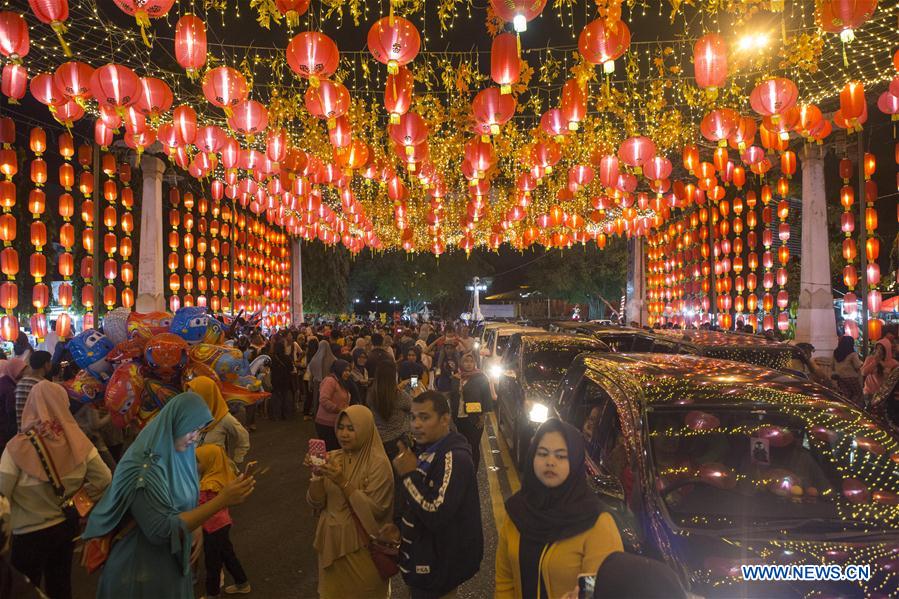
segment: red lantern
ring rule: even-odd
[[[224,110],[226,115],[230,116],[232,108],[247,98],[248,92],[246,80],[241,73],[234,69],[226,66],[220,66],[207,71],[203,78],[202,87],[204,95],[210,103]]]
[[[501,94],[510,94],[512,85],[518,82],[520,75],[520,67],[521,63],[519,55],[518,40],[514,34],[506,32],[498,35],[493,39],[491,50],[491,79],[500,86]]]
[[[50,25],[52,29],[56,34],[66,56],[71,58],[72,54],[62,35],[67,29],[65,22],[69,17],[68,0],[29,0],[29,4],[37,19],[46,24]]]
[[[795,105],[798,95],[798,88],[791,80],[784,78],[770,78],[763,81],[754,88],[750,95],[750,104],[755,112],[764,116],[772,116],[779,115]]]
[[[7,314],[0,317],[0,335],[5,340],[11,342],[16,341],[20,333],[18,322],[15,316],[11,314]]]
[[[56,85],[53,79],[53,76],[47,73],[40,73],[31,80],[30,87],[30,91],[33,97],[40,102],[53,109],[65,103],[66,99],[62,92]]]
[[[266,157],[275,164],[279,163],[285,158],[287,150],[287,133],[283,127],[269,132],[266,142]]]
[[[0,79],[0,93],[7,97],[11,104],[15,104],[24,97],[27,90],[28,76],[27,70],[22,65],[10,62],[4,65]]]
[[[299,17],[306,13],[310,4],[310,0],[275,0],[276,8],[285,16],[288,27],[295,27],[298,23]]]
[[[287,61],[292,70],[301,77],[309,79],[312,86],[317,86],[320,80],[328,77],[336,71],[339,63],[339,53],[337,45],[331,38],[321,32],[303,32],[294,37],[289,43],[286,50]]]
[[[710,141],[715,142],[722,148],[726,146],[728,137],[732,134],[740,118],[738,114],[732,110],[724,108],[710,111],[703,119],[700,126],[703,136]]]
[[[840,93],[840,111],[843,117],[851,126],[865,111],[865,104],[864,85],[859,81],[849,81]]]
[[[349,92],[343,84],[327,80],[321,80],[318,87],[310,86],[305,93],[304,99],[307,110],[313,115],[328,121],[328,127],[332,128],[337,117],[346,113],[349,108],[351,98]]]
[[[708,33],[699,38],[695,43],[693,51],[694,65],[694,73],[698,87],[706,89],[708,94],[713,97],[717,95],[717,90],[723,86],[726,81],[728,73],[728,64],[727,57],[728,47],[723,37],[716,33]]]
[[[476,129],[483,135],[494,135],[499,133],[500,127],[510,120],[514,114],[516,106],[516,101],[510,94],[503,95],[498,88],[492,87],[480,91],[475,97],[472,103],[472,109],[477,125]]]
[[[817,22],[824,31],[840,34],[841,40],[845,43],[851,42],[854,38],[854,31],[872,16],[877,6],[877,0],[822,0],[816,3],[816,9],[815,14]]]
[[[54,83],[67,99],[77,99],[83,102],[92,97],[90,82],[94,70],[90,65],[76,61],[69,61],[59,66],[54,73]]]
[[[560,109],[553,108],[546,111],[541,117],[540,126],[545,133],[556,138],[556,141],[560,141],[562,137],[571,133]]]
[[[107,64],[95,70],[90,79],[90,88],[93,95],[100,104],[107,104],[116,108],[124,108],[137,102],[140,98],[142,91],[139,77],[129,68],[122,65],[112,64]]]
[[[29,51],[29,35],[27,23],[22,15],[11,11],[2,11],[0,14],[0,54],[15,61],[25,57]]]
[[[505,21],[512,23],[516,32],[520,33],[526,31],[528,22],[539,16],[546,4],[546,0],[490,0],[490,3],[496,15]]]
[[[569,79],[563,86],[560,108],[563,119],[567,121],[569,130],[576,131],[579,126],[579,122],[585,118],[586,114],[586,91],[582,85],[575,79]]]
[[[631,40],[631,35],[628,27],[623,21],[615,20],[596,19],[586,25],[579,36],[578,49],[586,61],[595,65],[602,64],[605,73],[613,73],[615,68],[614,61],[627,51]]]
[[[637,136],[629,138],[622,143],[619,149],[618,156],[624,163],[634,168],[638,173],[642,173],[642,165],[656,155],[656,146],[652,140],[644,136]]]
[[[171,108],[173,97],[171,90],[165,82],[159,79],[151,77],[142,77],[140,83],[142,92],[140,98],[135,106],[140,113],[156,121],[160,116]]]
[[[227,121],[230,127],[246,136],[251,143],[255,135],[263,131],[268,126],[268,112],[264,105],[254,100],[247,100],[233,106],[233,113]],[[347,99],[349,95],[347,91]]]
[[[152,47],[146,32],[146,28],[150,26],[150,19],[158,19],[166,16],[174,4],[174,0],[114,0],[115,4],[124,12],[129,15],[134,16],[137,24],[140,27],[143,40],[146,46]]]
[[[197,115],[195,110],[190,105],[178,105],[173,112],[173,127],[175,138],[179,145],[185,146],[195,143],[197,136]]]
[[[405,67],[399,67],[396,74],[389,74],[386,83],[384,93],[384,101],[385,107],[390,116],[390,124],[394,124],[398,123],[400,116],[406,113],[411,106],[414,88],[414,78],[410,70]]]
[[[388,125],[388,132],[391,139],[395,142],[404,146],[416,146],[426,141],[428,133],[427,127],[423,119],[417,113],[409,112],[400,117],[399,122],[395,125]]]
[[[380,19],[373,24],[369,31],[367,40],[369,50],[376,60],[388,66],[388,73],[396,74],[399,66],[405,65],[414,60],[419,51],[421,42],[418,30],[410,21],[401,17],[389,16]]]
[[[198,17],[192,14],[186,14],[178,20],[175,30],[175,49],[176,59],[179,65],[186,70],[189,78],[194,79],[206,61],[207,49],[207,43],[205,23]]]

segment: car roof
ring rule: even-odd
[[[511,335],[517,333],[522,333],[534,331],[535,332],[542,332],[544,330],[533,327],[517,325],[511,325],[507,327],[496,327],[495,329],[499,335]]]
[[[696,330],[659,329],[651,331],[651,334],[681,342],[689,343],[703,347],[736,347],[782,349],[795,349],[795,347],[786,343],[770,340],[761,336],[742,333],[734,333],[718,331]]]
[[[569,344],[574,341],[594,344],[598,347],[606,346],[603,342],[591,336],[566,333],[555,333],[537,329],[537,330],[516,333],[522,337],[522,343],[536,343]]]
[[[809,404],[816,401],[833,401],[844,404],[837,395],[824,387],[800,378],[750,364],[686,354],[634,354],[593,353],[579,357],[586,369],[604,375],[617,382],[629,380],[640,388],[648,405],[679,405],[686,394],[691,398],[690,404],[751,404],[794,405],[801,403]]]

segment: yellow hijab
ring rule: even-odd
[[[211,429],[229,413],[228,407],[216,382],[210,378],[205,376],[198,376],[186,384],[188,388],[202,397],[213,416],[213,421],[207,426],[205,430]]]
[[[207,444],[196,447],[196,457],[199,465],[200,481],[200,490],[218,493],[228,484],[233,481],[235,477],[224,450],[220,445]]]

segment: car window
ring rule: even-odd
[[[629,461],[621,421],[615,403],[605,389],[591,379],[584,379],[582,392],[577,395],[578,401],[573,411],[571,424],[579,428],[584,436],[587,454],[600,471],[618,478],[625,488],[629,487]]]
[[[678,353],[679,344],[670,341],[664,340],[655,340],[652,347],[652,353],[657,353],[674,354]]]
[[[631,349],[629,351],[636,353],[643,352],[653,352],[654,339],[650,337],[641,335],[634,335],[633,342]]]
[[[528,345],[525,355],[524,374],[527,380],[532,382],[541,381],[552,381],[557,382],[561,380],[576,356],[583,352],[599,350],[596,343],[587,343],[581,342],[564,344],[559,343],[547,344],[538,341]]]
[[[508,347],[511,337],[510,335],[499,335],[496,340],[494,355],[499,356],[503,356],[505,352]]]
[[[493,345],[496,334],[495,331],[492,330],[487,333],[483,347],[485,349],[492,352]]]

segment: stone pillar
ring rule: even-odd
[[[141,158],[140,166],[143,180],[141,207],[140,238],[137,293],[135,308],[138,312],[164,311],[166,308],[163,245],[163,215],[162,180],[165,169],[165,163],[157,157],[146,154]]]
[[[298,237],[291,240],[291,265],[290,269],[291,279],[290,304],[291,321],[294,326],[304,321],[303,300],[302,269],[302,258],[301,241]]]
[[[795,341],[811,343],[815,348],[815,357],[829,357],[837,345],[836,324],[831,283],[829,242],[827,230],[826,196],[823,155],[820,147],[805,145],[801,158],[802,174],[801,251],[800,262],[801,267],[799,303]]]
[[[636,237],[628,240],[628,262],[627,273],[625,313],[626,325],[635,322],[642,326],[648,324],[648,315],[645,297],[645,276],[644,243],[643,237]]]

